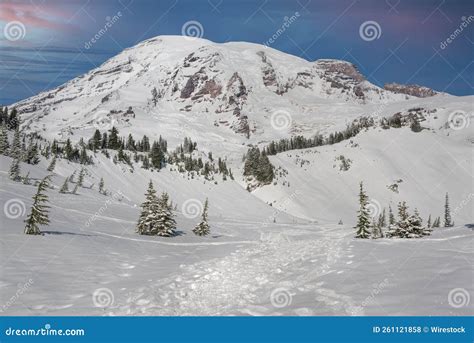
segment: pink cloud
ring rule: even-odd
[[[9,0],[0,2],[0,21],[4,21],[8,22],[13,21],[19,21],[28,27],[40,29],[67,29],[69,26],[68,20],[73,16],[69,12],[59,8],[58,5],[47,4],[40,0],[28,2],[14,2]]]

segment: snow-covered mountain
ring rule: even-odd
[[[343,129],[355,119],[365,115],[377,118],[387,117],[397,113],[418,115],[425,130],[415,134],[406,127],[388,134],[380,129],[361,134],[350,142],[342,142],[326,149],[284,153],[272,158],[283,170],[289,169],[290,188],[281,182],[258,189],[254,194],[276,207],[298,188],[303,193],[312,188],[306,196],[290,197],[279,208],[310,219],[351,220],[356,204],[348,197],[324,213],[315,212],[330,194],[329,184],[336,183],[337,194],[355,191],[359,180],[366,180],[374,198],[388,200],[399,195],[386,189],[395,180],[404,179],[405,197],[421,208],[425,215],[441,200],[439,194],[425,194],[436,180],[446,182],[438,186],[440,194],[450,190],[455,201],[460,202],[469,195],[466,185],[472,185],[470,161],[473,137],[469,122],[473,107],[473,97],[458,97],[432,91],[420,86],[389,85],[382,89],[368,82],[353,64],[344,61],[324,59],[312,62],[257,44],[238,42],[218,44],[207,40],[180,36],[158,36],[125,50],[99,67],[59,87],[15,104],[23,120],[23,128],[28,132],[37,132],[45,138],[63,140],[68,137],[77,142],[81,137],[90,138],[97,127],[103,131],[116,126],[122,135],[131,134],[137,138],[145,134],[155,140],[160,134],[167,139],[171,148],[182,143],[183,137],[191,137],[203,152],[212,151],[228,161],[235,171],[242,167],[241,158],[250,143],[264,146],[271,140],[298,135],[310,137],[317,133],[325,134]],[[336,158],[341,155],[351,158],[354,168],[343,172],[334,167]],[[302,161],[285,161],[284,155],[310,160],[305,168],[293,168]],[[423,164],[423,169],[413,167],[418,158],[431,162]],[[445,181],[447,169],[456,173],[458,177]],[[461,130],[451,124],[461,115]],[[468,221],[468,208],[464,207],[459,214]],[[433,176],[429,179],[423,177],[423,172]],[[393,161],[401,159],[395,166]]]

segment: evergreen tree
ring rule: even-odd
[[[23,184],[28,185],[30,185],[31,184],[29,176],[30,173],[28,171],[26,175],[23,179]]]
[[[30,142],[26,152],[25,161],[26,163],[35,165],[39,163],[40,159],[39,161],[38,145],[36,143]]]
[[[164,161],[164,155],[158,142],[154,142],[152,146],[151,150],[149,154],[152,166],[157,169],[160,170]]]
[[[72,191],[72,194],[77,194],[77,191],[79,187],[79,185],[80,184],[76,183]]]
[[[196,235],[201,236],[205,236],[210,234],[210,227],[208,223],[208,199],[206,198],[203,209],[201,222],[193,229],[193,231]]]
[[[92,145],[92,149],[95,153],[96,150],[101,148],[101,140],[102,136],[99,130],[97,129],[96,129],[93,136],[91,144]]]
[[[99,193],[104,194],[105,194],[104,184],[104,180],[102,177],[99,182]]]
[[[60,193],[64,194],[69,192],[68,181],[69,183],[69,177],[66,177],[64,182],[59,191],[59,193]]]
[[[20,173],[20,162],[18,158],[14,158],[12,161],[12,162],[9,169],[9,176],[11,180],[15,181],[19,181],[21,180]]]
[[[10,155],[12,158],[20,160],[22,156],[22,146],[20,136],[19,128],[17,127],[15,130],[12,143]]]
[[[49,172],[53,172],[56,165],[56,156],[54,155],[51,162],[48,167],[47,170]]]
[[[3,155],[8,155],[10,146],[9,145],[7,129],[5,124],[2,124],[0,128],[0,154]]]
[[[174,235],[176,228],[176,224],[172,210],[172,206],[169,202],[169,196],[165,191],[161,196],[158,202],[158,211],[157,216],[156,227],[153,228],[152,233],[161,236],[169,237]]]
[[[432,227],[435,228],[439,228],[440,226],[440,217],[437,217],[434,221]]]
[[[142,210],[140,214],[136,230],[137,233],[144,235],[150,235],[155,229],[158,216],[158,199],[156,195],[156,190],[154,189],[152,181],[150,180],[147,191],[145,195],[145,201],[141,205]]]
[[[33,204],[30,213],[25,221],[26,223],[25,230],[25,234],[31,234],[36,235],[41,234],[39,227],[41,225],[49,225],[49,215],[48,211],[49,207],[47,204],[49,199],[45,193],[50,184],[51,178],[51,174],[42,179],[38,186],[37,192],[33,197]]]
[[[120,144],[118,135],[119,133],[117,129],[118,128],[113,127],[112,128],[110,131],[109,137],[108,140],[108,147],[109,149],[113,149],[115,150],[120,148]]]
[[[159,98],[158,92],[156,88],[157,87],[154,87],[151,92],[152,97],[152,101],[154,105],[155,106],[156,106]]]
[[[359,203],[360,207],[359,207],[357,224],[355,228],[357,229],[355,238],[369,238],[370,234],[370,226],[371,226],[369,209],[367,208],[368,204],[368,197],[365,192],[363,188],[363,184],[364,183],[360,182]]]
[[[386,226],[386,218],[385,207],[382,212],[379,216],[378,221],[378,227],[381,228]]]
[[[444,227],[451,227],[454,225],[451,218],[451,213],[450,209],[448,193],[446,193],[445,199],[445,203],[444,222]]]
[[[83,185],[85,173],[85,169],[83,168],[81,168],[79,174],[77,184],[78,187],[82,187]]]
[[[391,207],[389,204],[389,225],[394,225],[395,223],[395,218]]]
[[[432,224],[431,226],[431,214],[430,214],[427,221],[427,227],[430,228],[431,228]]]

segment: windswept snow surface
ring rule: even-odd
[[[430,237],[414,240],[381,239],[377,240],[354,240],[354,229],[348,225],[316,224],[303,219],[280,215],[276,224],[266,218],[275,216],[274,210],[241,188],[224,190],[231,195],[228,202],[213,200],[219,211],[213,209],[212,191],[207,190],[210,196],[212,236],[204,238],[194,236],[191,231],[197,220],[185,217],[177,206],[179,237],[165,238],[140,236],[134,233],[138,209],[135,204],[146,185],[146,176],[140,177],[141,170],[135,173],[136,186],[106,197],[94,189],[87,189],[96,176],[92,173],[100,167],[92,166],[84,188],[80,188],[77,195],[57,193],[63,179],[58,173],[70,174],[75,165],[59,161],[53,187],[49,192],[51,203],[51,225],[46,228],[44,236],[28,236],[23,233],[25,215],[22,202],[28,210],[35,187],[12,182],[1,172],[0,201],[5,208],[2,214],[0,295],[3,315],[320,315],[472,315],[472,303],[458,298],[472,295],[473,225],[436,229]],[[165,179],[173,196],[186,191],[181,181],[173,178],[163,170],[155,180]],[[34,180],[46,174],[37,167],[22,165],[25,171],[29,168]],[[236,202],[229,201],[249,194],[244,206],[259,211],[246,211]],[[19,213],[13,210],[12,200],[18,204]],[[9,158],[2,158],[2,167],[9,163]],[[211,187],[196,181],[196,187]],[[116,166],[111,163],[110,175]],[[125,184],[115,184],[116,190]],[[107,189],[113,188],[110,180]],[[454,301],[453,292],[458,292]]]

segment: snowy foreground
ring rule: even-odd
[[[179,210],[177,219],[180,236],[172,238],[144,237],[134,233],[138,210],[132,197],[105,196],[92,189],[81,188],[78,195],[57,193],[62,178],[53,178],[56,189],[50,191],[52,222],[44,236],[28,236],[23,234],[25,216],[21,203],[29,207],[35,187],[12,182],[2,171],[0,197],[3,208],[2,215],[0,292],[3,315],[469,315],[473,313],[473,304],[468,297],[473,291],[473,231],[469,225],[435,229],[432,236],[418,240],[397,239],[355,240],[352,227],[332,224],[321,225],[290,218],[273,223],[265,219],[269,216],[262,207],[260,220],[249,214],[250,219],[214,216],[211,203],[211,237],[203,238],[194,236],[191,231],[197,220],[184,217]],[[258,204],[249,197],[248,206],[258,209]],[[145,190],[145,185],[136,190],[137,196]],[[2,162],[2,167],[9,162],[5,158]]]

